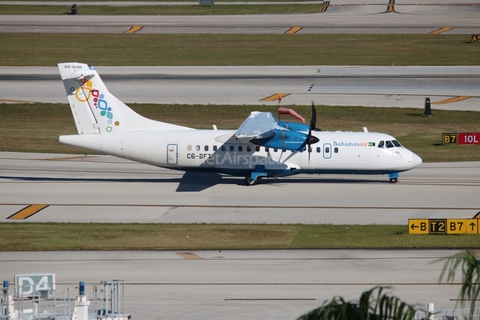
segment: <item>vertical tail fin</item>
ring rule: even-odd
[[[109,92],[94,67],[86,64],[78,63],[60,63],[58,65],[75,122],[79,134],[101,134],[113,132],[126,132],[152,130],[165,130],[188,129],[188,128],[148,119],[141,116],[127,106]]]

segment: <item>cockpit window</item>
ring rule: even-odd
[[[401,147],[402,145],[396,140],[392,140],[392,142],[395,146],[396,147]]]
[[[386,147],[389,148],[393,148],[394,146],[392,142],[388,140],[386,142]]]
[[[378,147],[379,148],[384,148],[384,141],[383,140],[379,142]]]

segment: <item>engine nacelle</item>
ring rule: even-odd
[[[295,131],[274,129],[275,135],[271,137],[251,140],[253,143],[267,147],[285,150],[297,151],[301,151],[305,150],[305,146],[308,136],[307,134]]]
[[[306,124],[299,123],[293,122],[280,121],[279,120],[278,125],[282,127],[290,130],[295,131],[301,132],[308,133],[310,129],[310,126]]]

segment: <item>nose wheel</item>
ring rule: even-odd
[[[398,172],[396,173],[392,173],[388,174],[388,177],[391,183],[396,183],[398,182],[398,178],[399,176]]]

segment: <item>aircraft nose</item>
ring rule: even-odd
[[[412,152],[412,168],[414,168],[418,166],[422,163],[422,159],[419,156]]]

